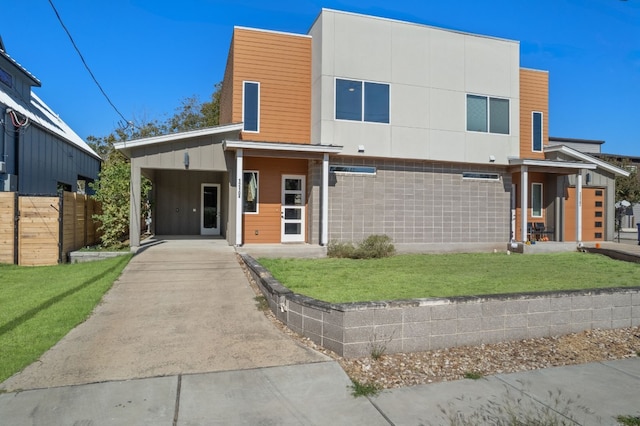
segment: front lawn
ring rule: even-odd
[[[74,327],[85,320],[131,259],[131,254],[94,262],[37,267],[23,267],[11,265],[0,265],[0,383],[36,360]]]
[[[294,292],[332,303],[478,295],[582,289],[595,288],[640,286],[640,264],[617,261],[601,255],[574,252],[527,255],[496,253],[418,255],[400,255],[388,258],[363,260],[341,259],[259,259],[260,263],[271,272],[274,277]]]

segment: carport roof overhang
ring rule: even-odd
[[[597,165],[588,163],[564,161],[527,159],[509,159],[509,166],[518,166],[512,168],[512,171],[516,172],[520,170],[520,166],[526,166],[529,172],[536,172],[560,174],[565,175],[578,173],[581,170],[593,170],[597,169]]]
[[[324,154],[338,154],[343,150],[343,146],[290,143],[259,142],[252,141],[226,140],[223,143],[223,149],[235,151],[241,148],[246,156],[261,156],[270,157],[274,156],[283,157],[306,158],[319,158]]]
[[[220,135],[228,133],[233,134],[238,134],[243,128],[243,123],[234,123],[201,129],[157,136],[116,143],[114,145],[115,149],[119,150],[126,156],[130,158],[132,150],[136,148],[147,146],[174,142],[182,140],[207,136]]]

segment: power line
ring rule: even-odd
[[[129,120],[121,113],[111,100],[104,90],[91,70],[86,62],[84,57],[75,42],[72,36],[62,20],[61,17],[52,0],[48,0],[59,22],[64,30],[68,36],[74,48],[78,54],[83,64],[100,91],[117,114],[123,119],[124,123],[129,124]]]

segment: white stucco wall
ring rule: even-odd
[[[312,93],[312,143],[343,145],[345,155],[358,155],[358,145],[365,145],[365,156],[425,159],[473,163],[488,163],[490,154],[496,158],[495,164],[508,164],[508,156],[518,156],[519,132],[519,46],[517,42],[462,33],[391,20],[328,10],[323,11],[309,32],[313,38]],[[385,124],[335,120],[335,78],[341,78],[386,83],[390,84],[390,124]],[[466,132],[466,94],[476,94],[510,99],[510,135]]]

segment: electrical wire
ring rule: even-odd
[[[89,67],[84,57],[75,42],[72,36],[62,20],[61,17],[52,0],[48,0],[59,22],[69,38],[74,48],[78,54],[83,64],[102,94],[111,106],[115,111],[124,121],[127,125],[130,125],[130,121],[126,119],[124,115],[117,108],[106,93]]]

